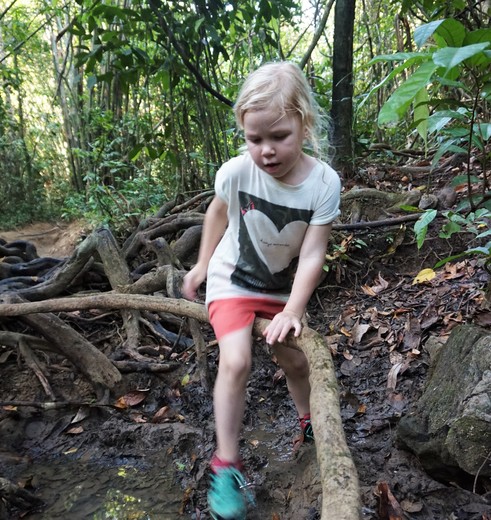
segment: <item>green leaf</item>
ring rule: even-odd
[[[401,72],[413,65],[421,62],[421,56],[424,56],[426,61],[431,58],[431,54],[424,55],[419,53],[403,53],[406,54],[414,54],[418,57],[417,61],[414,56],[409,58],[405,63],[399,65],[377,84],[370,91],[358,105],[356,110],[360,110],[372,95]],[[375,63],[376,58],[369,63]],[[386,56],[392,56],[391,54]]]
[[[158,152],[153,146],[147,145],[145,147],[148,154],[151,159],[157,159],[159,156]]]
[[[432,61],[424,63],[394,92],[383,106],[378,117],[378,124],[382,125],[386,123],[399,120],[406,112],[409,106],[417,94],[428,84],[433,73],[437,67]]]
[[[441,260],[435,264],[434,269],[436,269],[444,265],[449,262],[463,257],[469,254],[470,253],[466,251],[455,255],[453,255],[445,258]]]
[[[457,110],[443,110],[435,112],[428,118],[428,133],[438,132],[444,128],[449,122],[457,120],[458,121],[465,121],[465,110],[461,108]]]
[[[435,219],[437,215],[437,209],[432,209],[424,212],[421,216],[416,222],[414,226],[414,230],[416,237],[418,250],[422,247],[426,236],[429,224]]]
[[[432,55],[428,53],[412,52],[399,52],[399,53],[379,55],[374,58],[368,62],[367,66],[370,66],[376,63],[381,62],[399,61],[403,61],[411,59],[419,61],[423,61],[428,59]]]
[[[484,141],[488,141],[491,137],[491,123],[479,123],[474,125],[474,130],[477,135]]]
[[[475,43],[484,42],[491,42],[491,28],[482,28],[469,32],[466,36],[463,43],[466,45]]]
[[[425,150],[427,145],[428,125],[428,119],[429,115],[428,102],[429,97],[426,88],[422,88],[416,95],[414,102],[414,113],[413,118],[417,126],[417,130],[419,134],[423,140],[425,144]]]
[[[468,180],[472,183],[476,183],[476,184],[481,182],[481,180],[476,176],[471,175],[469,179],[467,175],[458,175],[453,178],[451,182],[451,186],[458,186],[463,184],[467,184]]]
[[[195,32],[198,32],[201,26],[205,21],[205,19],[204,17],[200,17],[198,20],[196,20],[194,27]]]
[[[129,152],[128,156],[129,160],[133,161],[137,160],[141,153],[141,152],[145,145],[141,143],[139,144],[138,144]]]
[[[474,44],[463,47],[449,47],[441,49],[435,52],[433,56],[433,60],[436,65],[443,67],[448,71],[461,63],[465,60],[481,52],[488,47],[491,43],[486,42],[482,43]]]
[[[467,34],[464,40],[464,45],[474,44],[478,43],[483,42],[491,43],[491,29],[487,28],[478,29]],[[491,63],[491,56],[488,55],[487,51],[486,51],[469,59],[469,65],[473,67],[480,68],[485,68],[489,70]]]
[[[440,146],[434,156],[430,167],[434,168],[438,163],[438,162],[443,155],[448,152],[454,152],[452,153],[467,155],[468,151],[464,148],[454,144],[454,140],[450,140],[443,142],[442,146]]]
[[[443,226],[439,234],[439,237],[447,239],[451,237],[454,233],[457,233],[461,231],[461,226],[457,223],[453,221],[447,221]]]
[[[436,75],[435,78],[441,85],[451,87],[465,89],[463,90],[467,89],[467,88],[464,82],[452,80],[447,77],[443,77]]]
[[[437,20],[421,26],[415,29],[414,34],[414,40],[419,49],[420,49],[433,34],[436,30],[445,20]]]
[[[476,239],[480,239],[489,236],[491,236],[491,229],[490,229],[481,233],[476,236]]]
[[[491,254],[491,247],[481,246],[480,247],[476,247],[466,250],[467,255],[468,254],[481,254],[485,256],[490,256]]]
[[[438,26],[435,32],[439,39],[443,40],[444,44],[439,46],[459,47],[463,44],[466,34],[466,30],[463,24],[455,19],[450,18],[444,20],[442,24]]]
[[[491,97],[491,82],[487,82],[482,88],[481,91],[481,97],[485,99]]]

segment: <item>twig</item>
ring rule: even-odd
[[[484,460],[476,473],[474,480],[473,487],[473,493],[476,494],[477,484],[478,478],[480,473],[484,467],[487,461],[491,460],[491,451],[490,451]]]
[[[385,219],[374,221],[360,222],[348,224],[333,224],[332,229],[335,230],[346,230],[370,228],[395,225],[400,223],[418,220],[422,216],[418,213],[393,218],[391,219]]]
[[[31,350],[25,337],[21,337],[19,340],[19,352],[23,357],[27,365],[34,373],[37,377],[41,384],[47,396],[54,400],[57,399],[56,398],[48,380],[41,367],[41,364],[34,352]]]

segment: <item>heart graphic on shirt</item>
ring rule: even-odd
[[[307,227],[307,223],[303,221],[294,221],[289,223],[279,231],[269,217],[260,211],[256,210],[250,210],[244,216],[244,221],[248,230],[251,241],[259,257],[268,267],[271,273],[274,274],[282,271],[290,265],[291,259],[298,256],[303,238]]]

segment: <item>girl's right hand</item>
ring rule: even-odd
[[[184,276],[183,281],[181,293],[187,299],[193,301],[197,296],[197,291],[200,286],[206,278],[206,270],[197,264]]]

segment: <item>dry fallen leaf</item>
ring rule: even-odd
[[[420,271],[416,277],[414,279],[412,285],[414,285],[432,280],[436,275],[435,271],[431,268],[427,268]]]
[[[75,448],[71,448],[63,452],[61,452],[65,455],[67,455],[75,453],[78,451],[78,448],[77,448],[73,447]]]
[[[156,412],[152,418],[152,423],[161,423],[168,422],[174,418],[175,417],[175,413],[173,409],[172,410],[168,405],[162,407]]]
[[[74,423],[80,422],[86,418],[90,415],[90,407],[88,406],[82,406],[78,411],[75,417],[72,419],[71,424],[76,424]]]
[[[397,379],[398,375],[401,370],[403,363],[401,362],[402,363],[397,363],[393,365],[388,374],[387,387],[390,390],[395,390],[397,383]]]
[[[73,435],[77,435],[83,433],[84,431],[83,427],[82,426],[78,426],[70,429],[65,432],[67,434]]]
[[[146,418],[143,414],[139,413],[131,413],[130,416],[130,418],[133,422],[138,423],[146,423],[148,422]]]
[[[374,290],[370,287],[366,285],[362,285],[361,288],[364,293],[369,296],[376,296],[376,294]]]
[[[392,493],[389,488],[388,484],[386,482],[382,482],[378,484],[377,493],[379,500],[379,516],[380,520],[403,520],[403,512],[401,507]]]
[[[401,506],[404,511],[410,513],[415,513],[420,512],[423,508],[423,503],[421,502],[414,502],[407,499],[405,499],[401,501]]]
[[[371,286],[363,285],[361,288],[364,293],[370,296],[375,296],[382,292],[384,290],[389,286],[389,284],[379,273],[375,282],[376,283]]]
[[[134,391],[130,392],[119,398],[113,405],[117,408],[126,409],[126,408],[140,404],[146,397],[147,393],[144,391],[138,390],[140,391]]]
[[[351,332],[351,336],[354,343],[360,343],[362,339],[365,334],[370,328],[371,326],[368,324],[361,324],[357,323],[352,327]]]
[[[278,369],[273,376],[273,384],[277,384],[280,380],[284,379],[285,375],[283,370],[282,369]]]

